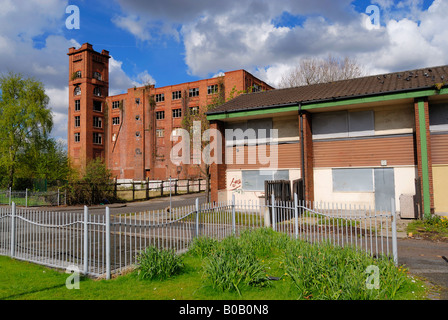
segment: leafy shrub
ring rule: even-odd
[[[424,220],[424,226],[428,229],[437,229],[442,230],[446,232],[448,232],[448,218],[445,216],[440,216],[434,215],[429,218]]]
[[[157,280],[164,280],[176,274],[180,273],[184,266],[182,260],[182,258],[175,253],[174,250],[159,249],[156,247],[152,246],[148,247],[137,256],[137,260],[138,264],[137,273],[140,279]]]
[[[107,167],[100,158],[94,160],[90,160],[82,172],[78,172],[74,169],[69,178],[67,189],[67,201],[69,205],[82,204],[90,205],[95,204],[111,202],[115,201],[114,194],[114,188],[111,171]]]

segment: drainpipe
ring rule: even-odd
[[[303,191],[304,201],[306,198],[306,178],[305,171],[306,173],[305,164],[304,144],[303,119],[302,104],[300,103],[299,102],[299,107],[300,127],[300,132],[301,152],[301,175],[303,183],[303,188],[302,193]]]

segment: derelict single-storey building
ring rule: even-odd
[[[236,199],[259,199],[264,197],[264,180],[293,180],[303,178],[306,200],[368,205],[375,208],[390,209],[392,198],[399,212],[407,196],[421,203],[420,213],[448,212],[448,66],[434,67],[365,77],[328,83],[241,95],[206,114],[212,126],[225,136],[226,130],[273,129],[272,135],[235,137],[222,140],[222,163],[215,163],[212,167],[212,201],[229,200],[235,194]],[[267,162],[263,154],[270,155]],[[273,153],[278,153],[275,161]]]

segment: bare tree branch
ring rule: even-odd
[[[329,55],[327,59],[311,58],[305,59],[300,62],[299,65],[283,75],[278,85],[279,88],[285,88],[316,84],[321,83],[326,83],[341,80],[356,78],[364,75],[365,73],[362,67],[353,59],[346,57],[342,60]]]

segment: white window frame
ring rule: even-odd
[[[155,112],[156,120],[164,120],[165,118],[165,111],[157,111]]]
[[[189,97],[195,97],[199,96],[199,88],[193,88],[189,89]]]
[[[94,96],[100,97],[102,96],[102,92],[101,87],[98,87],[98,86],[94,88],[94,93],[93,91]]]
[[[207,94],[210,95],[215,94],[219,92],[219,89],[217,84],[213,84],[215,85],[211,85],[207,87]]]
[[[102,145],[102,134],[97,132],[94,132],[93,135],[93,144],[100,145]]]
[[[172,100],[178,100],[182,98],[182,91],[180,90],[176,91],[173,91],[172,94]]]
[[[94,116],[93,119],[93,127],[98,128],[102,128],[102,118],[100,117]]]
[[[80,100],[75,100],[75,106],[74,111],[78,112],[79,110],[80,112],[81,107]]]
[[[172,109],[172,117],[175,118],[181,118],[182,116],[182,109],[180,108],[176,108],[178,109]]]

